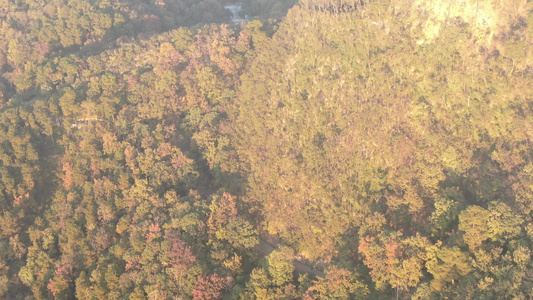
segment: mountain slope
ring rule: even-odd
[[[473,295],[493,292],[520,295],[529,289],[502,290],[510,282],[479,266],[480,254],[493,248],[518,243],[531,243],[531,239],[521,234],[519,228],[526,225],[533,207],[522,185],[530,181],[533,77],[531,23],[526,22],[525,1],[506,9],[515,12],[495,21],[494,31],[480,39],[478,22],[460,13],[445,15],[436,12],[443,2],[391,1],[341,1],[335,2],[303,1],[291,10],[268,46],[259,55],[245,75],[231,115],[235,127],[233,139],[248,177],[247,200],[264,216],[264,228],[309,258],[327,261],[348,260],[357,266],[360,258],[370,270],[369,274],[378,289],[390,287],[408,290],[430,280],[432,291]],[[465,216],[474,207],[481,207],[492,215],[512,213],[518,216],[508,233],[489,234],[480,247],[470,247],[469,233],[463,225],[471,220]],[[456,272],[445,271],[444,257],[451,252],[465,260],[465,267]],[[496,256],[493,261],[517,270],[516,281],[529,287],[522,266],[509,263],[504,256]],[[484,277],[494,280],[488,292],[471,290],[467,281]],[[438,23],[439,30],[428,35],[427,22]],[[461,292],[449,288],[459,281]]]

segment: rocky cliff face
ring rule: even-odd
[[[451,20],[455,20],[459,18],[464,22],[470,24],[473,33],[480,41],[491,45],[494,36],[505,31],[512,25],[527,17],[529,8],[528,0],[515,0],[511,1],[497,0],[415,0],[413,4],[417,10],[428,17],[423,27],[427,41],[431,41],[438,37],[440,29],[443,23]]]

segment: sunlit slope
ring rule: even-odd
[[[491,0],[487,1],[479,0],[415,0],[413,6],[415,9],[428,16],[428,18],[425,23],[425,34],[428,39],[432,39],[437,38],[442,24],[448,19],[459,18],[470,24],[471,33],[484,42],[490,44],[494,36],[501,33],[505,34],[508,30],[510,25],[514,25],[523,21],[522,19],[527,18],[529,9],[527,0],[506,1],[498,0]]]
[[[249,175],[248,199],[264,212],[266,230],[278,235],[310,257],[328,258],[335,254],[335,245],[347,231],[357,227],[360,237],[403,228],[404,235],[437,235],[454,229],[459,211],[471,204],[506,199],[515,209],[529,212],[533,207],[529,201],[518,194],[515,183],[526,179],[516,176],[530,164],[531,112],[532,79],[530,46],[532,22],[527,22],[522,11],[506,24],[498,23],[499,43],[479,43],[478,24],[459,14],[445,15],[428,14],[429,3],[402,1],[335,2],[305,1],[291,10],[273,38],[273,42],[260,54],[244,77],[232,116],[235,123],[235,138],[239,155]],[[439,21],[439,28],[429,40],[425,24]],[[443,199],[453,204],[441,208]]]

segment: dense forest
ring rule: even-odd
[[[408,299],[532,299],[533,286],[533,0],[246,0],[239,3],[248,21],[236,25],[231,22],[230,0],[0,0],[0,299]]]

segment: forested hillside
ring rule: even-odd
[[[0,0],[0,299],[390,299],[530,299],[533,294],[533,1],[433,0],[298,0],[249,0],[242,3],[243,14],[249,14],[250,22],[230,26],[230,12],[223,7],[231,2],[188,0],[135,1],[131,0],[60,0],[54,1]]]

